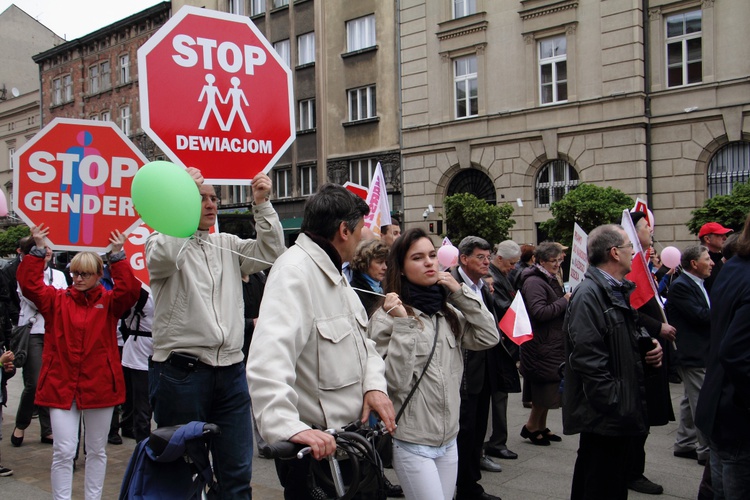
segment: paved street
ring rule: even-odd
[[[509,447],[520,455],[518,460],[498,460],[503,466],[503,473],[485,473],[482,483],[487,491],[508,500],[544,500],[568,498],[578,437],[563,437],[563,441],[548,447],[537,447],[521,439],[518,433],[525,422],[528,411],[521,406],[520,395],[511,395],[509,403]],[[0,490],[2,497],[27,500],[48,499],[50,495],[49,469],[52,449],[50,445],[40,444],[39,424],[35,420],[27,430],[23,446],[15,449],[10,443],[10,436],[13,430],[16,406],[22,387],[21,371],[9,383],[9,405],[4,410],[4,419],[2,427],[2,464],[16,471],[13,477],[0,477]],[[665,492],[659,499],[696,499],[702,468],[694,461],[672,457],[672,445],[677,426],[675,422],[666,426],[654,428],[647,442],[647,477],[664,486]],[[117,498],[123,473],[135,444],[133,440],[126,439],[122,446],[108,445],[109,462],[103,499]],[[272,461],[260,459],[256,456],[253,463],[253,491],[255,500],[279,500],[283,498]],[[82,456],[78,462],[78,470],[75,474],[74,498],[82,498],[84,469]],[[551,411],[548,424],[553,431],[561,433],[561,411]],[[678,409],[682,386],[671,385],[674,409]],[[655,497],[631,492],[630,499],[642,500]],[[386,472],[395,482],[393,470]]]

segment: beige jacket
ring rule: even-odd
[[[364,394],[372,390],[386,391],[383,360],[377,353],[373,342],[366,337],[367,316],[359,298],[322,248],[302,233],[293,247],[277,260],[268,278],[248,358],[247,373],[253,408],[259,431],[265,440],[272,443],[289,438],[316,425],[326,428],[338,428],[361,417]]]
[[[243,240],[234,235],[226,233],[210,234],[206,231],[198,231],[189,239],[173,237],[154,232],[146,242],[146,260],[154,302],[154,316],[152,332],[154,350],[153,361],[164,362],[172,350],[198,356],[201,362],[214,366],[227,366],[243,361],[244,315],[241,273],[250,274],[268,268],[269,264],[257,261],[273,262],[285,249],[282,229],[278,216],[269,201],[253,207],[257,236],[256,240]],[[239,254],[253,258],[243,258]]]
[[[400,419],[394,437],[407,442],[432,446],[443,446],[456,438],[459,428],[460,400],[460,386],[463,374],[463,358],[462,349],[483,350],[495,346],[499,339],[493,316],[474,292],[462,283],[461,289],[449,295],[448,301],[457,313],[461,327],[461,334],[457,340],[443,314],[439,312],[431,317],[415,309],[416,317],[394,318],[380,308],[372,315],[369,324],[369,337],[375,340],[378,351],[385,359],[388,390],[396,412],[400,411],[405,399],[423,371],[433,345],[436,321],[439,325],[437,342],[434,354],[425,374]]]

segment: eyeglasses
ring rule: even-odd
[[[624,245],[610,247],[610,248],[625,249],[630,248],[628,249],[633,249],[634,245],[632,242],[627,243],[629,244],[622,244]]]
[[[79,277],[85,280],[89,278],[94,275],[94,273],[82,272],[71,272],[69,273],[72,279],[73,278]]]
[[[471,256],[482,262],[487,261],[489,262],[491,259],[489,255],[480,254]]]

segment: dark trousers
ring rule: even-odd
[[[648,435],[647,433],[641,436],[634,436],[630,441],[627,453],[627,480],[629,481],[637,479],[643,475],[645,471],[645,456],[646,458],[645,445]]]
[[[132,410],[130,404],[130,396],[128,393],[128,384],[126,379],[126,400],[124,404],[115,406],[113,410],[109,434],[111,435],[118,434],[121,427],[121,415],[123,416],[131,414]],[[119,355],[120,357],[119,361],[121,362],[122,358],[122,346],[118,346]],[[123,423],[125,427],[130,427],[131,421]],[[118,363],[119,368],[123,369],[121,363]]]
[[[27,359],[26,363],[22,369],[22,375],[24,386],[20,399],[16,415],[15,427],[24,431],[30,425],[34,408],[34,403],[35,395],[42,363],[42,358],[44,343],[44,334],[30,334],[27,352]],[[47,407],[38,407],[39,411],[39,421],[41,428],[41,436],[46,437],[52,435],[52,430],[50,421],[49,410]]]
[[[139,442],[150,436],[151,428],[152,411],[149,399],[149,383],[147,370],[139,370],[123,367],[125,377],[126,385],[129,389],[132,396],[132,410],[129,418],[133,425],[128,430],[132,433],[132,437]],[[124,435],[126,432],[125,423],[127,420],[124,414],[122,423]]]
[[[152,362],[149,372],[150,399],[158,427],[184,424],[194,421],[210,422],[218,425],[222,432],[212,440],[211,451],[214,469],[221,492],[222,498],[252,498],[251,488],[253,437],[250,400],[244,362],[240,362],[230,366],[214,367],[198,362],[195,369],[190,370],[164,362]]]
[[[478,482],[481,478],[480,462],[482,455],[483,444],[487,426],[491,396],[488,382],[484,383],[481,392],[475,395],[462,395],[460,410],[459,431],[457,438],[458,458],[458,467],[456,495],[456,500],[476,498],[484,492],[483,488]]]
[[[499,449],[506,449],[508,433],[507,424],[507,415],[508,393],[497,391],[492,394],[492,435],[487,443],[487,447]]]
[[[626,500],[628,495],[626,472],[626,453],[633,437],[625,436],[605,436],[581,432],[577,459],[575,465],[571,493],[571,500]]]

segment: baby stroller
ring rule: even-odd
[[[219,498],[218,486],[215,482],[209,456],[210,441],[212,436],[220,434],[220,429],[217,425],[201,422],[191,422],[185,425],[157,428],[151,435],[136,446],[125,473],[119,498],[123,500],[143,500],[150,499],[169,500],[206,499]]]

